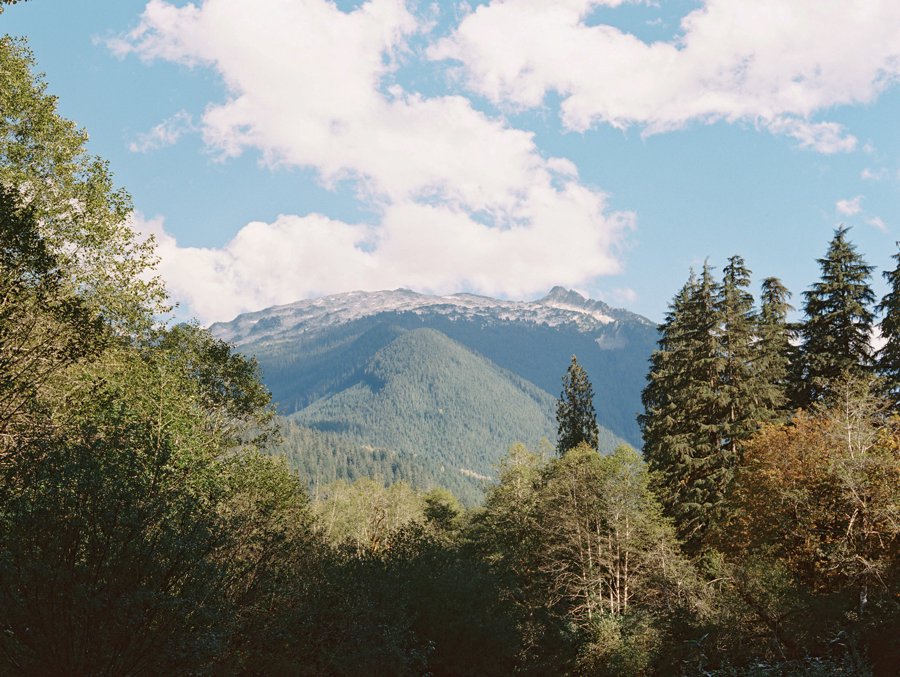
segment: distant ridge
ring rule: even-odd
[[[574,291],[556,285],[544,298],[533,301],[507,301],[466,293],[438,296],[418,293],[407,289],[374,292],[356,291],[299,301],[239,315],[233,321],[215,323],[210,328],[216,335],[237,345],[271,339],[293,332],[307,332],[347,323],[384,313],[410,313],[418,315],[436,314],[450,318],[469,319],[479,318],[558,326],[562,324],[574,324],[585,330],[617,321],[632,322],[650,327],[655,326],[650,320],[627,310],[613,308],[601,301],[587,299]]]
[[[576,354],[594,384],[596,409],[607,447],[623,440],[639,448],[640,437],[636,422],[649,356],[657,339],[656,325],[640,315],[590,299],[563,287],[555,287],[535,301],[509,301],[471,294],[427,295],[404,289],[374,292],[353,292],[300,301],[240,315],[231,322],[213,324],[210,331],[257,359],[280,413],[293,421],[290,457],[295,466],[325,482],[329,478],[378,474],[387,479],[408,479],[421,485],[442,484],[475,501],[485,484],[478,476],[494,476],[493,466],[515,440],[535,445],[541,437],[555,438],[554,403],[571,355]],[[383,374],[378,370],[386,358],[392,367]],[[446,418],[438,410],[454,411]]]

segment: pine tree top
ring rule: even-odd
[[[836,230],[825,257],[818,259],[822,278],[804,293],[804,309],[806,317],[802,330],[806,360],[806,401],[811,402],[820,399],[829,392],[831,383],[846,373],[864,373],[869,370],[872,362],[870,338],[874,317],[872,310],[875,298],[869,283],[873,267],[868,265],[846,236],[849,228],[841,227]]]

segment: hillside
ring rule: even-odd
[[[370,293],[356,292],[300,302],[239,316],[233,322],[213,325],[210,330],[259,360],[263,375],[281,414],[290,418],[284,446],[293,463],[314,481],[379,474],[388,480],[415,477],[423,487],[435,483],[468,492],[477,481],[473,475],[493,476],[493,465],[513,440],[535,444],[542,438],[555,439],[554,402],[571,355],[576,354],[594,384],[596,407],[605,447],[611,448],[620,439],[637,446],[641,445],[636,420],[648,357],[657,339],[655,326],[644,318],[557,287],[542,299],[531,302],[510,302],[465,294],[437,297],[402,290]]]
[[[484,482],[495,479],[495,463],[511,444],[519,440],[533,447],[555,435],[554,398],[518,376],[500,368],[432,328],[401,331],[395,339],[372,356],[354,384],[315,402],[289,417],[298,426],[290,429],[294,438],[305,436],[307,456],[316,466],[305,469],[313,481],[380,473],[386,480],[405,479],[423,487],[445,486],[469,503],[479,499]],[[337,473],[337,463],[330,469],[328,447],[314,441],[324,433],[334,450],[344,450],[349,464],[363,465],[354,472]],[[608,451],[622,440],[604,430],[601,446]],[[302,466],[295,450],[292,461]]]

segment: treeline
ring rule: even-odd
[[[750,272],[740,256],[731,257],[716,281],[708,264],[675,295],[663,325],[643,396],[646,412],[640,417],[652,487],[685,552],[711,584],[744,603],[748,624],[741,633],[746,670],[750,657],[778,669],[794,660],[855,660],[854,674],[889,674],[900,662],[895,640],[900,629],[897,538],[900,489],[900,336],[900,252],[894,256],[897,268],[883,273],[890,290],[878,304],[870,285],[872,272],[840,227],[819,262],[822,277],[803,294],[802,321],[788,321],[790,294],[776,277],[763,280],[758,309],[749,290]]]
[[[718,519],[736,470],[742,463],[743,447],[766,425],[786,424],[799,410],[815,415],[853,396],[884,401],[884,416],[900,411],[900,361],[898,357],[900,310],[900,253],[894,255],[899,267],[883,274],[892,287],[876,309],[884,314],[876,335],[874,294],[870,285],[872,270],[847,239],[847,228],[837,228],[825,256],[819,260],[822,278],[804,293],[802,322],[788,322],[791,294],[776,277],[763,280],[759,310],[749,289],[750,273],[740,255],[729,258],[721,281],[715,280],[707,263],[699,277],[693,273],[673,300],[661,329],[658,350],[654,351],[643,397],[645,412],[639,418],[643,433],[645,458],[659,477],[655,487],[690,551],[702,549],[708,531]],[[872,345],[878,333],[884,345],[877,351]]]

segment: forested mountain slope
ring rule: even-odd
[[[347,473],[349,479],[364,473],[382,474],[387,480],[406,479],[422,486],[444,485],[469,503],[478,499],[486,481],[495,479],[495,464],[512,442],[521,441],[533,446],[555,437],[554,398],[527,381],[495,365],[435,330],[422,328],[404,332],[374,355],[351,386],[317,401],[289,417],[301,427],[330,434],[339,447],[357,450],[355,462],[369,465],[368,472]],[[316,467],[307,469],[308,476],[334,478],[325,455],[314,455]],[[611,451],[621,440],[604,430],[600,448]],[[300,468],[306,464],[295,453],[293,460]]]
[[[656,339],[656,326],[644,318],[557,287],[545,298],[532,302],[512,302],[465,294],[437,297],[401,290],[389,292],[355,292],[281,306],[240,316],[231,322],[212,325],[211,332],[257,358],[280,413],[293,421],[286,429],[285,453],[315,481],[380,474],[386,479],[409,479],[425,487],[434,483],[454,488],[471,500],[475,475],[492,476],[494,464],[514,440],[535,444],[543,437],[555,440],[554,402],[571,356],[575,353],[593,381],[602,448],[611,448],[622,439],[637,447],[641,443],[636,423],[647,360]]]

